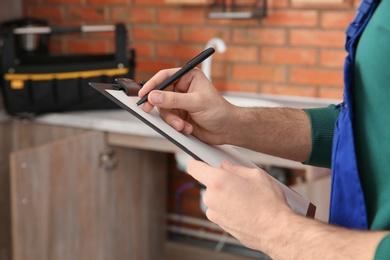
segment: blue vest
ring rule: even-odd
[[[363,0],[353,21],[347,29],[346,34],[347,34],[346,47],[348,54],[345,61],[344,72],[344,91],[343,102],[340,106],[340,114],[335,127],[335,133],[333,142],[332,161],[332,175],[331,194],[330,213],[329,222],[338,225],[350,228],[361,229],[368,229],[367,215],[364,197],[360,181],[356,159],[354,140],[353,123],[353,93],[354,65],[357,43],[360,36],[372,15],[380,0]]]

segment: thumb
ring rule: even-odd
[[[161,108],[170,109],[180,109],[185,110],[189,112],[195,112],[201,104],[201,102],[196,102],[196,95],[189,93],[182,93],[167,91],[161,91],[155,90],[150,92],[148,96],[148,101],[153,105]]]

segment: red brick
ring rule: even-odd
[[[296,46],[324,47],[328,47],[343,48],[345,43],[345,35],[344,31],[334,30],[329,31],[316,29],[317,30],[305,29],[293,29],[290,33],[290,39],[291,45]]]
[[[140,82],[144,80],[148,80],[149,79],[155,75],[156,74],[151,72],[147,72],[139,71],[137,66],[134,77],[134,79],[136,82]]]
[[[320,86],[343,86],[343,74],[342,70],[321,69],[303,68],[291,68],[289,72],[290,72],[290,83],[295,84],[307,85]]]
[[[157,47],[157,57],[162,58],[168,58],[183,59],[183,58],[187,60],[192,58],[198,54],[202,51],[202,47],[199,46],[178,44],[172,45],[174,44],[159,44]]]
[[[207,23],[207,25],[211,25],[227,27],[252,27],[257,26],[259,25],[259,21],[256,19],[227,19],[229,18],[223,19],[216,19],[208,18]]]
[[[199,48],[199,46],[183,45],[180,44],[176,45],[160,44],[157,48],[157,57],[162,58],[171,58],[179,60],[183,58],[186,58],[177,65],[181,66],[189,60],[201,52],[203,48]],[[225,77],[230,74],[228,71],[227,63],[224,61],[229,61],[234,59],[239,60],[239,51],[231,49],[232,53],[229,55],[229,49],[226,53],[222,54],[216,52],[212,57],[212,67],[211,69],[212,73],[212,77]],[[248,58],[240,60],[250,60],[252,59],[249,55]],[[252,50],[250,50],[246,53],[252,53]],[[202,68],[202,64],[197,67]],[[256,49],[254,47],[253,49],[256,53]],[[258,55],[255,53],[255,57]],[[224,62],[217,62],[222,61]]]
[[[156,14],[155,10],[151,9],[141,8],[131,8],[117,7],[113,7],[111,11],[111,20],[114,21],[120,22],[139,23],[154,23],[156,20]]]
[[[196,8],[198,9],[163,9],[158,11],[157,16],[157,20],[159,24],[182,25],[197,25],[204,24],[205,22],[205,15],[206,17],[205,10],[207,9],[200,9]]]
[[[105,21],[106,19],[106,11],[105,7],[69,7],[67,11],[67,16],[69,20],[74,20],[82,22],[85,21]]]
[[[111,53],[114,54],[116,50],[115,41],[107,41],[106,44],[106,51],[107,53]]]
[[[213,56],[213,60],[218,61],[239,62],[258,62],[259,60],[259,52],[257,47],[255,46],[240,46],[234,45],[227,47],[227,48],[226,52],[222,54],[216,53]]]
[[[211,71],[211,78],[213,79],[217,79],[221,80],[226,79],[231,75],[230,70],[230,65],[227,64],[229,63],[223,62],[218,62],[214,61],[212,62]],[[201,67],[200,65],[199,67]]]
[[[151,43],[137,42],[132,43],[132,45],[135,48],[136,52],[136,56],[139,57],[149,57],[149,58],[153,57],[154,53],[154,45]]]
[[[284,8],[289,6],[289,1],[287,0],[269,0],[268,2],[267,0],[267,5],[269,9],[271,9]]]
[[[285,82],[285,70],[281,67],[270,66],[254,65],[234,65],[233,70],[233,79],[238,80],[252,81],[267,82],[277,82],[281,83]]]
[[[106,41],[92,40],[68,40],[66,43],[66,49],[67,49],[69,53],[92,54],[103,54],[107,52],[107,46]]]
[[[132,0],[133,4],[133,5],[138,6],[149,6],[153,7],[158,6],[167,6],[167,2],[166,4],[165,0]]]
[[[126,5],[131,3],[131,0],[87,0],[87,4],[92,4],[109,5]]]
[[[56,36],[54,36],[50,38],[49,51],[50,53],[57,54],[62,54],[64,53],[64,49],[62,37]]]
[[[230,37],[230,31],[228,28],[220,27],[206,27],[201,29],[201,34],[200,32],[199,34],[200,30],[198,26],[192,27],[194,26],[186,26],[181,28],[180,32],[181,36],[181,41],[184,42],[197,43],[201,43],[206,44],[208,40],[215,37],[220,38],[225,41],[227,41]]]
[[[345,58],[347,55],[346,51],[342,50],[321,50],[320,55],[320,65],[324,67],[341,68],[343,68],[344,64]]]
[[[299,65],[312,65],[316,64],[317,60],[317,51],[305,48],[304,49],[300,48],[278,48],[266,47],[261,50],[261,63],[274,64]]]
[[[333,2],[321,1],[323,2],[315,1],[292,1],[291,5],[292,5],[293,8],[316,9],[323,10],[333,10],[338,9],[342,10],[351,8],[352,2],[354,0],[341,0],[338,2]]]
[[[234,82],[230,80],[224,80],[226,81],[218,80],[213,80],[212,82],[215,87],[220,91],[225,92],[239,92],[252,93],[256,93],[258,92],[258,88],[257,83],[250,83]]]
[[[270,11],[268,16],[262,20],[262,23],[267,26],[273,26],[294,27],[313,27],[317,25],[318,17],[318,12],[309,10],[277,10],[275,11]]]
[[[26,16],[33,17],[44,17],[44,19],[49,20],[49,24],[50,24],[51,20],[60,21],[58,20],[63,20],[63,8],[59,6],[58,7],[40,6],[36,6],[32,7],[29,7],[26,11]]]
[[[83,2],[83,0],[46,0],[43,2],[50,4],[82,4]]]
[[[133,26],[131,31],[133,36],[134,40],[151,40],[155,41],[172,42],[177,42],[179,36],[179,32],[177,27],[171,27],[154,25],[152,26]]]
[[[324,11],[323,13],[322,11],[321,23],[321,27],[325,28],[342,29],[346,29],[348,26],[352,21],[356,13],[355,11]]]
[[[332,87],[334,88],[328,87],[322,87],[319,89],[319,93],[318,97],[320,98],[324,98],[342,100],[343,98],[343,88],[337,87]]]
[[[165,0],[166,5],[169,6],[177,7],[178,6],[183,6],[191,8],[196,7],[200,7],[207,8],[207,7],[215,2],[215,0],[194,0],[178,0]]]
[[[253,3],[253,0],[235,0],[234,3],[235,4],[239,6],[244,6],[253,5],[254,1]],[[229,0],[225,2],[229,3],[228,2],[230,1]],[[231,1],[230,2],[234,2],[232,1],[230,0]]]
[[[161,61],[138,59],[137,64],[137,73],[140,72],[145,72],[155,74],[160,70],[170,68],[177,67],[177,64],[173,62],[169,62]]]
[[[286,30],[282,29],[268,29],[248,28],[240,28],[236,29],[233,29],[233,43],[244,44],[254,44],[258,45],[262,44],[267,45],[282,45],[286,43]]]
[[[264,1],[245,0],[235,0],[230,2],[233,2],[238,6],[248,7],[253,8],[251,7],[255,5],[259,8],[263,7],[262,6],[262,2]],[[276,7],[285,7],[288,5],[288,1],[283,1],[285,0],[280,1],[276,0],[267,1],[268,7],[268,8],[272,10]],[[258,3],[255,3],[256,2]]]
[[[317,88],[313,86],[293,86],[289,85],[269,84],[263,84],[260,89],[262,94],[284,95],[297,96],[312,97],[316,97],[317,95]]]

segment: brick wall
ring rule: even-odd
[[[269,0],[269,16],[262,20],[213,20],[208,18],[208,8],[204,6],[188,6],[167,4],[162,0],[24,0],[24,12],[26,16],[38,17],[47,19],[51,25],[71,25],[110,24],[121,22],[127,23],[131,47],[135,47],[137,54],[137,64],[136,79],[141,80],[149,78],[160,69],[171,67],[181,66],[204,48],[205,43],[212,37],[221,37],[227,43],[227,52],[223,55],[216,53],[213,57],[212,76],[214,84],[222,91],[236,91],[330,98],[342,98],[342,68],[345,55],[344,48],[344,30],[353,17],[359,0],[347,0],[343,3],[335,4],[309,4],[295,3],[291,0]],[[99,34],[75,35],[56,37],[53,41],[52,50],[59,52],[72,52],[97,53],[113,51],[112,35],[108,33]]]

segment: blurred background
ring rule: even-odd
[[[244,248],[241,244],[206,219],[201,199],[202,187],[185,173],[186,155],[171,144],[126,115],[126,112],[110,108],[106,110],[73,109],[69,112],[45,108],[43,116],[26,117],[11,113],[1,104],[0,197],[0,260],[40,259],[269,259],[265,254]],[[116,24],[124,26],[126,33],[125,62],[114,64],[115,69],[129,68],[124,73],[138,82],[148,79],[161,69],[181,66],[207,47],[216,47],[216,53],[200,67],[213,83],[230,101],[239,105],[251,105],[317,107],[342,100],[345,30],[354,16],[360,0],[215,0],[1,0],[0,5],[0,21],[2,25],[1,56],[5,56],[6,29],[43,27],[56,28],[75,28],[99,26],[104,29],[91,33],[80,30],[67,33],[32,33],[15,36],[13,44],[15,53],[10,68],[2,57],[3,96],[6,103],[19,94],[8,90],[29,89],[29,103],[34,79],[14,78],[15,74],[32,74],[26,68],[33,68],[37,64],[47,68],[67,63],[68,67],[83,67],[83,60],[98,64],[99,59],[118,52]],[[329,194],[329,171],[242,150],[248,157],[275,177],[317,204],[317,218],[326,222]],[[104,76],[91,79],[108,80],[116,77]],[[66,57],[79,57],[74,65]],[[35,101],[35,109],[47,102]],[[77,84],[87,85],[85,81],[78,79]],[[51,80],[58,85],[58,79]]]

